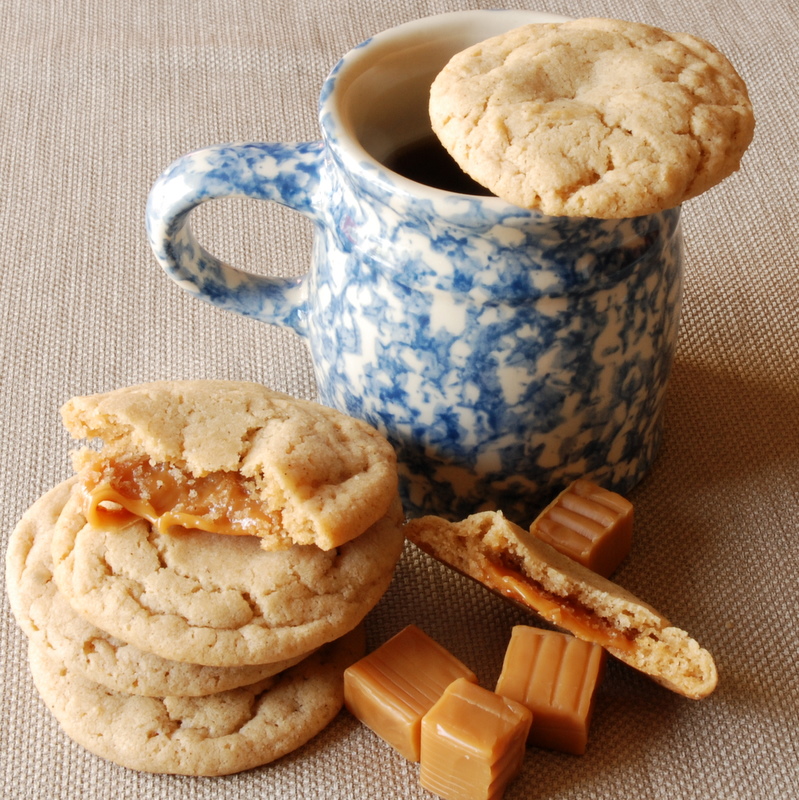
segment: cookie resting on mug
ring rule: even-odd
[[[610,19],[590,18],[558,23],[534,23],[491,38],[457,54],[439,74],[431,87],[430,112],[433,130],[462,169],[482,185],[509,202],[549,214],[609,218],[633,217],[675,207],[711,188],[737,170],[754,133],[754,115],[744,81],[726,57],[706,41],[688,33],[670,33],[649,25]]]

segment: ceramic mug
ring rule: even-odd
[[[679,324],[683,264],[679,209],[625,220],[549,217],[488,197],[444,191],[403,177],[384,165],[392,153],[430,134],[427,100],[430,83],[451,56],[471,44],[525,23],[564,19],[534,12],[466,11],[424,18],[374,36],[343,57],[324,83],[318,108],[322,140],[302,144],[266,143],[218,145],[187,155],[171,165],[152,188],[147,207],[147,232],[159,263],[183,289],[222,308],[293,329],[308,341],[314,365],[320,401],[374,424],[398,450],[402,496],[409,514],[432,513],[459,518],[480,509],[497,508],[522,524],[529,523],[553,494],[576,477],[587,476],[622,493],[631,490],[651,465],[661,437],[663,404]],[[187,221],[190,210],[210,199],[242,195],[281,203],[309,217],[316,226],[310,271],[297,279],[279,279],[245,273],[218,260],[197,242]]]

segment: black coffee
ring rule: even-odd
[[[385,166],[403,176],[420,183],[450,192],[474,195],[491,196],[491,192],[462,171],[434,134],[404,146],[388,156],[383,162]]]

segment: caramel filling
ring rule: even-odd
[[[82,484],[87,497],[86,519],[92,526],[123,528],[140,518],[147,520],[162,533],[185,529],[195,529],[227,535],[253,535],[259,526],[274,524],[261,501],[238,473],[221,471],[198,477],[191,476],[173,465],[161,463],[151,464],[147,459],[132,461],[110,461],[88,471]]]
[[[632,638],[637,634],[634,630],[626,634],[613,629],[611,624],[595,614],[572,598],[557,597],[535,582],[525,576],[519,571],[496,562],[488,561],[484,568],[484,582],[491,588],[504,596],[533,610],[552,623],[566,629],[585,640],[595,642],[603,647],[612,648],[629,652],[635,647]]]

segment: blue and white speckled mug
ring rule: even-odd
[[[240,144],[216,146],[182,157],[166,170],[151,191],[147,212],[148,235],[160,264],[183,289],[222,308],[296,330],[310,344],[321,402],[367,420],[384,432],[398,451],[404,500],[409,514],[432,513],[458,518],[481,508],[499,508],[518,522],[528,523],[552,494],[575,477],[586,475],[622,493],[631,489],[650,467],[661,437],[663,401],[676,340],[680,309],[683,265],[679,210],[619,221],[547,217],[489,197],[451,193],[406,179],[382,165],[392,152],[430,133],[426,98],[431,81],[451,55],[477,41],[525,23],[563,19],[533,12],[468,11],[425,18],[379,34],[345,55],[325,82],[320,101],[321,141],[297,144]],[[221,262],[198,244],[187,222],[188,213],[201,202],[231,195],[276,201],[299,211],[316,223],[311,270],[297,280],[250,275]]]

